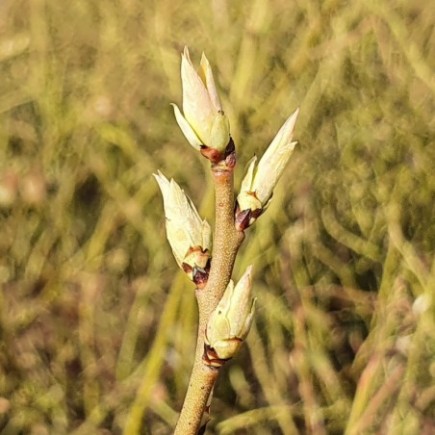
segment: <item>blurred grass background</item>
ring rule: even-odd
[[[159,169],[179,182],[208,219],[213,219],[213,199],[206,162],[192,151],[176,125],[169,102],[181,103],[180,53],[187,44],[196,63],[203,49],[212,63],[238,150],[238,183],[250,156],[262,153],[288,115],[299,105],[302,109],[295,136],[299,143],[267,213],[250,229],[234,271],[236,280],[250,262],[255,268],[255,290],[258,297],[256,320],[242,353],[224,368],[214,396],[209,434],[428,434],[435,430],[435,259],[435,134],[435,10],[431,1],[377,0],[294,0],[212,1],[126,0],[93,1],[3,0],[0,5],[0,434],[121,434],[124,428],[142,425],[142,434],[170,434],[183,400],[192,361],[197,313],[191,284],[178,271],[165,239],[162,201],[152,174]]]

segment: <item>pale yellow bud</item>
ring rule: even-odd
[[[210,139],[210,143],[209,147],[218,151],[223,152],[226,148],[229,142],[230,138],[229,129],[229,121],[223,112],[219,112],[214,116],[213,122],[211,126]]]
[[[228,119],[222,109],[211,67],[204,53],[201,60],[199,74],[195,69],[191,61],[189,52],[187,47],[185,47],[181,63],[181,75],[183,91],[183,114],[180,110],[177,105],[173,104],[174,112],[177,122],[189,143],[196,149],[209,148],[213,148],[223,154],[230,140],[230,131]]]
[[[247,172],[242,182],[240,192],[237,198],[236,224],[239,230],[245,229],[255,221],[258,217],[267,207],[273,194],[273,190],[282,174],[296,144],[296,142],[292,142],[293,133],[299,110],[298,108],[287,120],[281,128],[269,146],[255,168],[257,159],[255,156],[249,164]]]
[[[205,337],[205,351],[204,358],[205,362],[212,366],[219,367],[227,360],[233,357],[240,348],[250,329],[253,319],[255,307],[255,300],[252,296],[252,266],[249,266],[245,273],[236,286],[230,281],[221,300],[216,308],[212,313],[208,322]]]
[[[163,195],[166,223],[166,227],[167,237],[173,252],[175,258],[178,264],[198,286],[202,286],[207,279],[210,259],[211,245],[211,229],[206,220],[202,220],[192,202],[176,182],[172,179],[169,181],[159,170],[158,174],[154,174]]]

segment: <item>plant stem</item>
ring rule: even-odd
[[[209,366],[203,362],[204,342],[204,336],[208,319],[220,300],[230,280],[237,252],[244,238],[244,232],[236,230],[234,219],[234,201],[233,168],[223,165],[215,165],[212,169],[213,178],[215,187],[215,227],[213,253],[210,274],[205,288],[196,290],[199,314],[198,332],[195,359],[185,400],[173,435],[194,435],[198,433],[203,415],[219,373],[219,369]]]

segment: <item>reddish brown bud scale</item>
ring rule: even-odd
[[[202,145],[200,151],[203,156],[207,158],[210,162],[214,164],[218,163],[224,159],[224,153],[221,152],[215,149]]]
[[[230,137],[228,144],[223,152],[213,148],[205,145],[201,145],[200,150],[201,154],[209,160],[212,164],[216,165],[223,162],[228,169],[232,169],[235,167],[236,161],[235,145],[233,139]]]
[[[239,206],[236,201],[235,222],[235,226],[238,231],[243,231],[249,227],[266,209],[257,209],[253,210],[249,209],[241,211]],[[255,193],[252,192],[252,195],[255,196]]]
[[[233,358],[219,358],[214,348],[207,344],[204,344],[204,347],[203,362],[207,365],[214,368],[218,369],[221,367],[228,361]],[[242,342],[242,340],[239,341]]]

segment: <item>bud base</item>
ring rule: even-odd
[[[233,140],[230,136],[230,139],[224,151],[223,152],[213,148],[205,145],[201,145],[200,150],[201,154],[209,160],[214,165],[224,163],[228,169],[233,169],[236,163],[235,145]]]
[[[212,367],[217,369],[222,367],[225,363],[226,362],[232,358],[225,358],[227,359],[219,358],[219,357],[214,349],[210,345],[206,344],[204,344],[203,362],[207,365],[207,366]]]
[[[239,207],[237,204],[235,215],[235,226],[238,231],[243,231],[253,224],[260,215],[264,212],[264,208],[261,208],[253,210],[249,209],[240,211]]]

